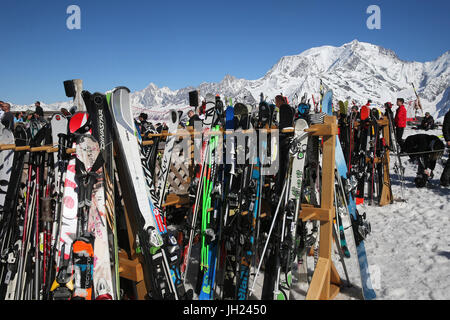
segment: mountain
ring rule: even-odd
[[[238,79],[227,74],[220,83],[203,83],[196,88],[189,87],[173,91],[166,87],[159,89],[156,85],[151,84],[143,90],[132,94],[132,106],[143,108],[156,106],[165,107],[184,107],[188,105],[188,92],[197,88],[202,96],[210,92],[255,104],[262,92],[271,99],[277,94],[282,93],[291,99],[308,94],[309,99],[313,94],[317,102],[320,78],[328,89],[333,89],[335,100],[354,100],[359,104],[363,104],[370,98],[376,106],[388,101],[395,102],[397,97],[402,97],[407,101],[412,101],[416,99],[411,83],[415,84],[424,109],[440,119],[450,107],[450,51],[448,51],[434,61],[424,63],[403,61],[392,51],[379,46],[355,40],[340,47],[324,46],[310,49],[298,55],[286,56],[280,59],[262,78],[255,80]]]
[[[408,102],[416,99],[411,83],[415,84],[424,109],[437,118],[441,118],[450,107],[450,50],[433,61],[423,63],[403,61],[392,51],[379,46],[355,40],[339,47],[329,46],[316,47],[305,51],[298,55],[282,57],[262,78],[254,80],[239,79],[227,74],[222,81],[217,83],[203,83],[196,87],[188,87],[176,90],[172,90],[166,87],[158,88],[153,82],[146,88],[131,94],[131,101],[136,113],[152,108],[152,114],[164,113],[169,108],[188,107],[188,92],[197,89],[203,97],[209,92],[232,98],[236,101],[241,101],[252,104],[258,102],[261,91],[271,100],[278,94],[282,93],[292,101],[306,93],[309,99],[313,94],[316,102],[319,96],[319,84],[321,78],[326,89],[332,89],[336,100],[353,100],[360,104],[365,104],[370,98],[376,106],[388,101],[395,103],[396,97],[402,97]],[[51,104],[48,108],[54,108],[60,104]]]

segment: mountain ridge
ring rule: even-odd
[[[433,61],[421,62],[401,60],[393,50],[355,39],[338,47],[326,45],[308,49],[296,55],[283,56],[260,78],[253,80],[238,78],[227,73],[220,82],[204,82],[196,86],[189,86],[174,90],[165,86],[160,88],[152,82],[146,88],[131,93],[131,104],[136,110],[166,110],[170,108],[188,107],[188,91],[198,90],[203,98],[208,92],[221,94],[221,96],[231,97],[235,101],[241,101],[252,104],[258,102],[261,91],[272,100],[275,95],[282,93],[291,101],[307,92],[308,98],[318,99],[320,78],[327,89],[333,89],[335,100],[354,100],[359,104],[364,104],[370,98],[376,106],[388,101],[395,102],[396,97],[402,97],[408,102],[416,99],[411,83],[415,84],[425,111],[428,111],[437,118],[441,117],[449,107],[449,96],[447,90],[450,85],[450,51],[445,52]],[[70,102],[43,105],[53,110],[65,106],[70,106]]]

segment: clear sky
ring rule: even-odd
[[[82,78],[86,89],[92,91],[105,91],[124,84],[133,91],[145,88],[150,82],[175,89],[204,82],[219,81],[227,74],[248,79],[256,79],[264,75],[282,56],[297,54],[309,48],[324,45],[340,46],[355,39],[376,44],[394,50],[402,60],[427,61],[434,60],[450,48],[450,0],[298,0],[258,1],[238,0],[179,1],[165,0],[40,0],[0,0],[0,99],[20,104],[32,104],[36,99],[49,103],[66,100],[62,80]],[[66,26],[67,6],[75,4],[81,8],[81,30],[68,30]],[[381,9],[381,30],[369,30],[366,26],[367,6],[377,4]]]

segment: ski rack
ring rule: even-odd
[[[148,291],[144,279],[144,274],[141,262],[136,252],[136,241],[132,227],[129,217],[126,204],[124,208],[125,217],[127,228],[128,239],[130,248],[130,252],[128,253],[123,250],[119,250],[119,271],[120,277],[136,282],[137,296],[138,300],[144,300]],[[0,151],[9,150],[32,152],[43,152],[52,153],[56,152],[60,149],[52,145],[48,145],[36,147],[26,146],[17,146],[13,144],[0,144]],[[76,154],[76,149],[72,148],[66,148],[66,154]]]
[[[391,205],[394,201],[391,185],[389,168],[390,160],[390,140],[389,120],[386,116],[380,120],[377,120],[378,125],[382,128],[382,136],[384,139],[387,146],[385,153],[383,157],[376,157],[372,159],[368,157],[366,159],[366,163],[373,161],[376,163],[383,163],[383,186],[381,196],[379,202],[379,206]],[[357,128],[361,124],[357,121],[355,121],[354,127]]]
[[[334,299],[340,291],[341,280],[332,260],[333,226],[333,221],[335,217],[334,199],[335,157],[336,136],[339,132],[335,116],[324,116],[324,124],[316,124],[305,130],[309,135],[322,137],[323,141],[322,174],[321,205],[317,207],[303,203],[298,217],[304,221],[315,220],[320,222],[319,258],[306,296],[306,300],[327,300]],[[135,282],[137,290],[137,300],[144,300],[149,288],[144,274],[142,257],[136,251],[137,247],[134,229],[135,224],[130,218],[127,208],[129,207],[127,189],[121,184],[124,211],[130,252],[119,250],[119,272],[121,277]],[[19,147],[12,145],[0,145],[0,150],[8,150],[38,152],[55,152],[59,149],[51,145],[34,148],[29,146]],[[188,204],[182,197],[175,194],[168,194],[165,202],[162,207],[176,206],[180,207]],[[383,135],[389,139],[389,131],[387,119],[379,120],[379,126],[384,125]],[[176,134],[181,136],[193,136],[203,134],[192,129],[187,133]],[[150,134],[146,137],[162,137],[172,135],[166,132],[158,134]],[[120,161],[116,161],[119,180],[122,180],[121,173]],[[152,145],[153,141],[143,141],[143,145]],[[208,134],[217,134],[228,133],[224,130]],[[75,149],[67,149],[67,153],[75,153]],[[193,157],[193,146],[191,146],[191,161]],[[114,158],[120,157],[117,153],[115,148]],[[287,129],[282,132],[293,132],[293,129]],[[389,160],[383,164],[389,168]],[[387,152],[387,159],[389,159],[389,149]],[[390,174],[385,170],[388,179]],[[253,129],[244,131],[250,133]]]
[[[306,298],[308,300],[329,300],[335,298],[340,290],[341,280],[332,260],[333,226],[333,221],[335,217],[334,198],[335,164],[335,156],[336,136],[338,133],[338,128],[335,116],[324,116],[324,124],[315,124],[304,131],[314,136],[319,136],[323,138],[322,177],[321,207],[316,207],[306,204],[302,204],[302,208],[299,213],[299,218],[304,221],[313,220],[320,221],[319,259],[314,272],[313,277]],[[184,205],[180,201],[176,199],[176,195],[169,194],[163,207],[176,205],[180,206]],[[193,137],[202,134],[201,132],[194,132],[194,128],[187,128],[188,132],[175,134],[181,138],[189,136]],[[166,137],[174,134],[164,132],[156,134],[148,134],[146,138],[159,137]],[[219,130],[214,132],[210,131],[205,135],[217,135],[229,133],[225,130]],[[281,132],[294,132],[294,129],[285,129]],[[244,133],[251,133],[255,129],[243,130]],[[151,141],[144,141],[143,145],[149,145]],[[193,157],[193,145],[191,151],[191,161]],[[279,129],[266,129],[268,131]]]

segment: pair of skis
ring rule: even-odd
[[[167,234],[167,229],[160,206],[160,199],[156,193],[152,174],[147,167],[145,153],[141,144],[141,138],[135,127],[130,102],[129,89],[124,87],[118,87],[107,94],[114,129],[118,145],[121,178],[122,192],[128,192],[128,196],[124,198],[129,213],[133,213],[132,217],[134,220],[139,243],[145,263],[144,268],[146,275],[146,280],[151,288],[151,297],[157,299],[185,299],[189,294],[184,291],[184,286],[179,276],[178,270],[172,261],[176,260],[176,256],[170,255],[172,246],[176,248],[177,243],[173,236]]]

